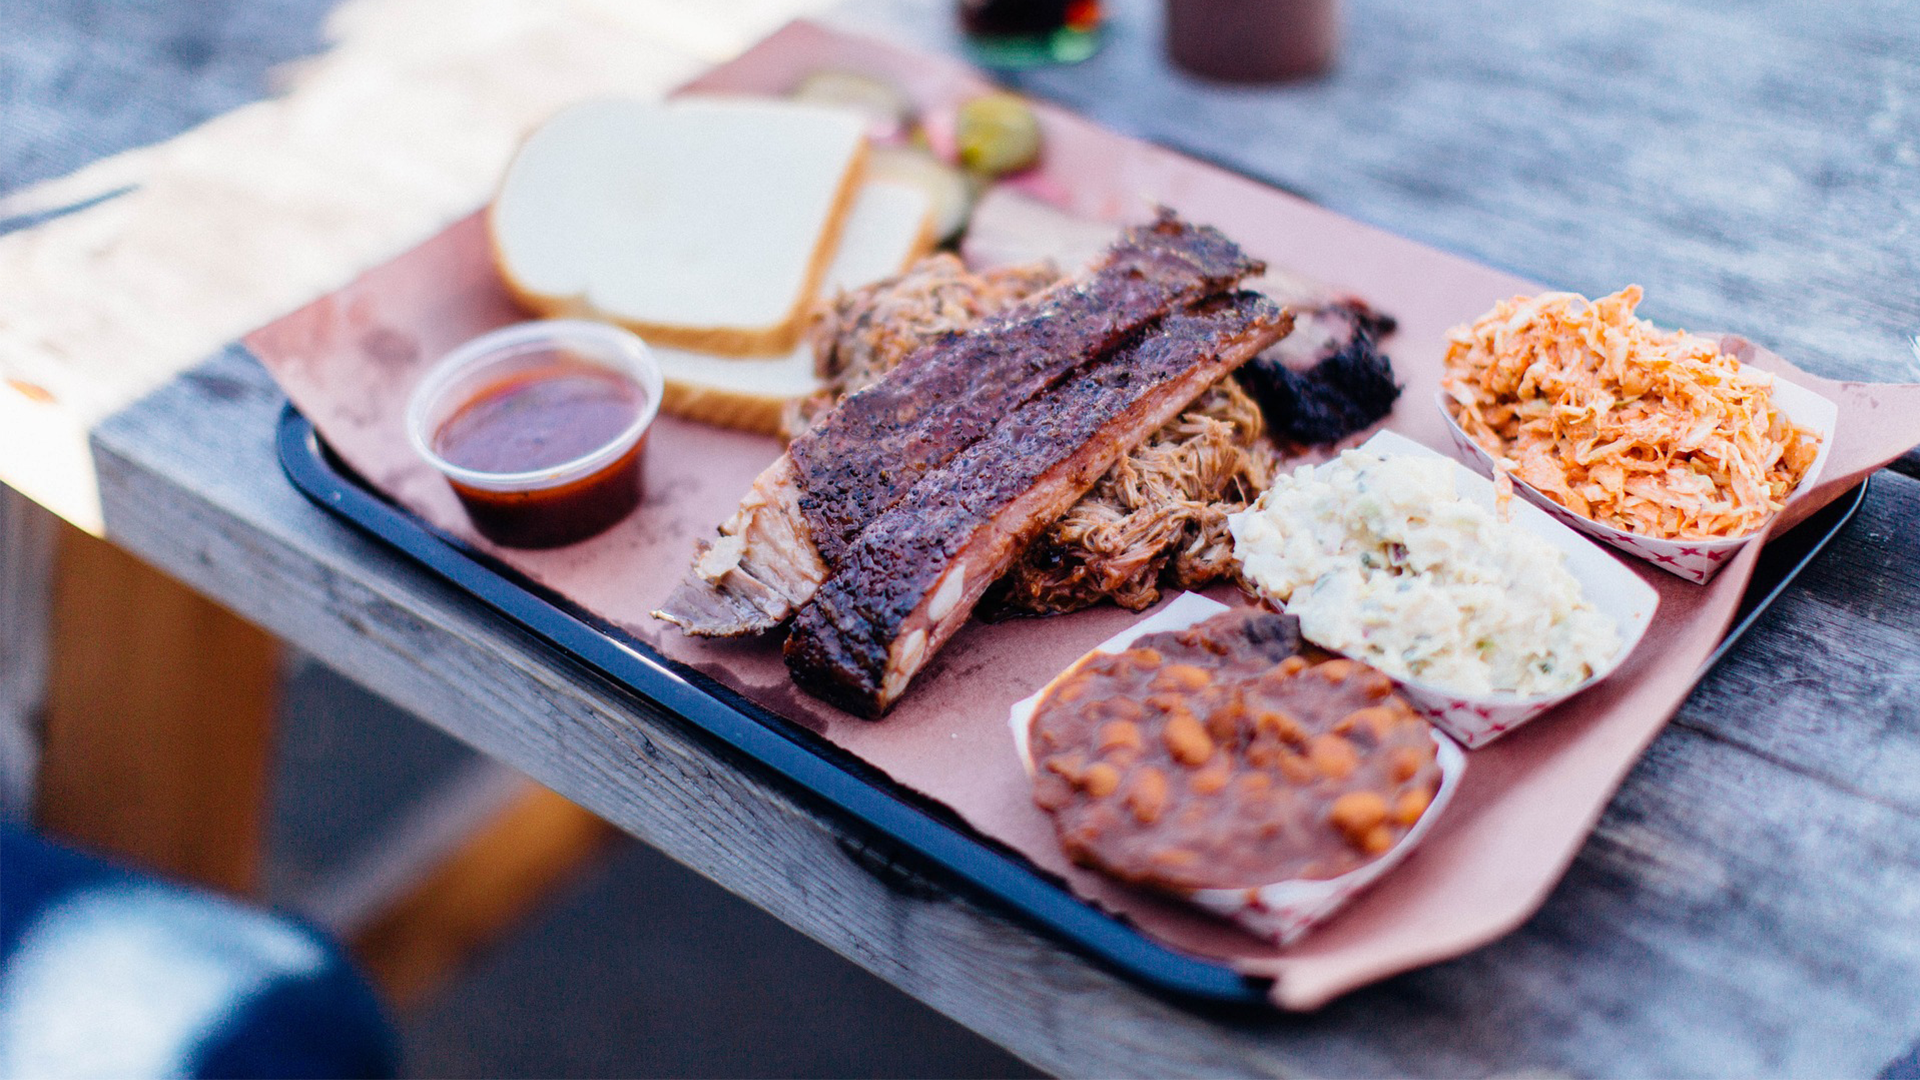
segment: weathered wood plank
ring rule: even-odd
[[[7,71],[8,123],[0,128],[0,195],[27,184],[65,174],[102,157],[170,136],[267,94],[271,68],[318,51],[322,45],[321,25],[336,0],[260,0],[238,5],[56,4],[29,0],[0,0],[0,67]]]
[[[565,103],[600,94],[654,95],[697,70],[702,60],[659,43],[675,23],[703,22],[672,8],[565,0],[533,5],[511,0],[470,0],[454,20],[432,0],[277,1],[287,39],[259,49],[270,58],[309,48],[329,5],[335,47],[284,74],[293,92],[263,101],[259,57],[206,38],[209,29],[242,34],[258,13],[206,23],[195,4],[100,14],[100,32],[124,37],[102,46],[70,24],[45,64],[8,62],[33,48],[33,29],[86,20],[92,9],[57,9],[0,21],[0,36],[24,25],[27,41],[0,57],[0,71],[24,73],[0,98],[7,119],[0,132],[0,315],[0,477],[77,525],[98,532],[100,513],[85,438],[95,423],[241,334],[403,250],[483,202],[524,133]],[[74,142],[60,160],[77,164],[83,152],[174,135],[174,125],[206,111],[220,114],[182,135],[94,162],[64,177],[11,193],[10,168],[33,163],[32,130],[49,127]],[[779,18],[796,0],[762,0],[704,19],[709,48]],[[190,77],[195,53],[206,59],[207,101],[183,110],[154,100]],[[124,86],[116,96],[98,86],[107,57],[125,58],[129,67],[104,79]],[[81,204],[82,211],[48,215],[44,211]]]
[[[1571,1073],[1872,1072],[1920,1035],[1920,959],[1913,939],[1920,812],[1821,779],[1849,775],[1847,746],[1811,744],[1808,769],[1787,767],[1718,735],[1721,713],[1757,710],[1753,699],[1703,705],[1698,695],[1631,778],[1553,902],[1517,934],[1473,955],[1360,992],[1311,1017],[1211,1017],[1154,999],[963,899],[918,900],[889,891],[849,861],[836,842],[843,830],[528,643],[517,631],[306,504],[274,470],[269,440],[278,398],[265,374],[239,354],[225,355],[113,420],[97,436],[112,533],[119,540],[462,738],[511,763],[1039,1066],[1068,1074],[1441,1074],[1547,1068]],[[1889,475],[1875,485],[1869,521],[1920,521],[1920,483]],[[1775,707],[1813,715],[1845,699],[1845,685],[1825,681]],[[1864,528],[1841,537],[1825,557],[1841,568],[1866,560],[1880,533]],[[1906,661],[1899,651],[1832,659],[1890,684]],[[1906,590],[1883,599],[1893,621],[1920,614],[1920,591]],[[1767,635],[1793,632],[1796,619],[1785,609]]]
[[[1761,620],[1695,694],[1678,721],[1839,787],[1920,815],[1920,604],[1920,521],[1889,500],[1868,498],[1850,525],[1845,549],[1822,556]],[[1911,484],[1909,479],[1882,472],[1874,485]]]
[[[1260,1048],[1216,1045],[1205,1022],[1145,996],[963,901],[931,902],[901,898],[853,863],[838,844],[842,831],[706,751],[679,730],[543,651],[478,605],[306,503],[279,475],[269,442],[279,396],[259,366],[230,354],[202,368],[103,428],[96,441],[111,535],[391,698],[493,756],[515,763],[530,775],[983,1033],[1056,1070],[1119,1073],[1133,1070],[1139,1048],[1083,1046],[1089,1032],[1030,1035],[1036,1014],[1047,1027],[1084,1012],[1139,1037],[1159,1038],[1156,1025],[1121,1024],[1119,1018],[1144,1012],[1192,1034],[1163,1059],[1177,1072],[1268,1073],[1279,1069]],[[1061,1001],[1034,1002],[1034,972],[1048,968]]]
[[[1319,1053],[1313,1067],[1328,1074],[1370,1071],[1354,1064],[1365,1034],[1393,1045],[1394,1057],[1378,1071],[1442,1075],[1538,1070],[1586,1075],[1871,1075],[1912,1040],[1920,1025],[1914,1009],[1916,947],[1909,930],[1920,896],[1912,850],[1909,817],[1823,787],[1681,727],[1659,740],[1612,805],[1586,849],[1541,913],[1514,935],[1465,957],[1348,997],[1306,1022]],[[1841,913],[1868,910],[1899,925],[1876,931]],[[1352,1038],[1321,1049],[1323,1038],[1337,1031]],[[1875,940],[1868,954],[1855,953],[1867,936]]]
[[[1014,87],[1065,104],[1114,127],[1224,164],[1371,224],[1562,287],[1597,295],[1637,281],[1648,291],[1643,313],[1667,324],[1742,333],[1826,377],[1920,383],[1920,289],[1920,10],[1900,0],[1835,5],[1816,0],[1768,0],[1738,5],[1630,0],[1551,6],[1508,0],[1441,5],[1349,0],[1338,67],[1328,80],[1275,88],[1220,88],[1169,70],[1163,58],[1161,0],[1110,0],[1107,47],[1085,64],[1006,76]],[[829,19],[846,28],[948,51],[961,47],[952,19],[910,0],[847,0]],[[1901,465],[1920,475],[1920,450]]]

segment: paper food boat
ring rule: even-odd
[[[1467,747],[1479,748],[1606,678],[1632,653],[1650,625],[1658,603],[1658,593],[1627,566],[1529,502],[1509,500],[1512,523],[1546,541],[1565,555],[1567,568],[1579,583],[1583,598],[1616,623],[1622,641],[1619,650],[1604,667],[1573,688],[1548,694],[1524,695],[1512,693],[1470,694],[1422,680],[1394,676],[1404,697],[1436,725]],[[1392,432],[1382,430],[1360,447],[1382,457],[1414,456],[1447,459],[1456,471],[1456,495],[1499,513],[1494,483],[1444,454]]]
[[[1689,581],[1704,584],[1756,536],[1758,532],[1725,539],[1667,540],[1638,535],[1592,520],[1557,503],[1533,487],[1514,476],[1514,489],[1530,502],[1571,527]],[[1784,417],[1817,433],[1822,441],[1815,459],[1787,502],[1793,501],[1814,488],[1830,454],[1839,409],[1834,402],[1775,374],[1773,396]],[[1455,420],[1444,389],[1435,397],[1458,455],[1483,476],[1493,476],[1494,458],[1473,440]]]
[[[1407,857],[1432,827],[1456,791],[1466,768],[1465,754],[1449,738],[1435,732],[1436,760],[1442,779],[1430,806],[1396,845],[1370,863],[1338,877],[1321,880],[1287,880],[1254,887],[1187,890],[1178,894],[1195,906],[1236,923],[1262,938],[1284,945],[1292,942],[1332,915]],[[1095,647],[1060,673],[1040,691],[1012,705],[1009,719],[1019,756],[1030,776],[1035,768],[1030,749],[1030,731],[1037,704],[1049,690],[1095,654],[1124,652],[1136,639],[1151,633],[1184,629],[1230,609],[1225,605],[1194,593],[1183,593],[1160,611]]]

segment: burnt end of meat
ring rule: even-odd
[[[1249,618],[1234,631],[1243,637],[1251,653],[1269,658],[1276,663],[1300,652],[1302,647],[1302,638],[1297,617],[1291,615],[1267,612]]]
[[[1130,647],[1155,649],[1172,654],[1198,649],[1220,657],[1230,657],[1233,664],[1257,670],[1262,666],[1270,667],[1301,652],[1303,642],[1297,617],[1285,613],[1241,608],[1220,613],[1198,624],[1177,630],[1160,631],[1137,638]]]
[[[1332,305],[1341,310],[1377,342],[1397,329],[1397,319],[1390,314],[1379,311],[1363,300],[1356,298],[1349,298]]]
[[[836,566],[862,528],[905,495],[920,479],[987,434],[1014,409],[1042,393],[1080,365],[1112,350],[1127,336],[1158,317],[1225,289],[1264,268],[1215,229],[1187,224],[1165,210],[1154,223],[1129,230],[1089,272],[986,320],[965,334],[923,346],[880,381],[852,395],[788,446],[799,475],[800,504],[819,552],[829,565]]]
[[[1289,317],[1264,296],[1241,292],[1168,317],[1103,363],[1082,370],[1052,391],[1019,407],[988,435],[924,478],[898,506],[874,519],[848,548],[833,574],[796,618],[785,649],[789,669],[802,687],[858,715],[878,716],[905,683],[888,688],[894,645],[906,635],[938,633],[938,627],[909,625],[950,569],[959,566],[978,593],[1003,573],[1015,556],[1141,438],[1286,328]],[[923,638],[917,657],[929,655],[941,642]]]
[[[1263,355],[1241,369],[1238,379],[1259,403],[1274,439],[1304,444],[1329,444],[1368,427],[1387,416],[1401,392],[1388,357],[1378,348],[1377,335],[1391,330],[1394,320],[1354,301],[1326,313],[1345,329],[1344,341],[1332,340],[1327,351],[1303,371],[1290,367],[1280,355]]]

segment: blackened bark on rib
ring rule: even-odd
[[[968,566],[969,575],[983,586],[1004,571],[1013,557],[1136,443],[1144,414],[1156,415],[1143,431],[1152,431],[1218,378],[1286,331],[1291,322],[1272,301],[1255,293],[1240,293],[1210,301],[1198,310],[1170,315],[1104,362],[1077,372],[1057,388],[1020,406],[988,435],[921,480],[897,506],[876,518],[847,549],[828,581],[796,618],[785,651],[794,680],[812,693],[860,715],[878,716],[892,701],[883,691],[892,649],[910,618],[956,560],[992,526],[1012,538],[997,566]],[[1048,511],[1018,521],[1002,513],[1021,496],[1042,484],[1053,487]],[[1205,379],[1186,378],[1203,364],[1215,366]]]
[[[984,436],[1015,409],[1048,389],[1078,366],[1107,352],[1144,324],[1224,289],[1265,268],[1215,229],[1187,224],[1165,210],[1154,223],[1130,230],[1093,270],[961,335],[920,349],[880,382],[853,395],[788,447],[799,476],[800,504],[817,549],[828,565],[836,567],[860,530],[908,493],[915,483]]]

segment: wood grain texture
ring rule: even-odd
[[[113,536],[383,693],[668,853],[1039,1066],[1062,1074],[1452,1074],[1544,1069],[1573,1073],[1873,1073],[1920,1035],[1920,955],[1910,929],[1920,904],[1920,811],[1825,780],[1857,774],[1853,746],[1811,740],[1791,765],[1741,745],[1729,735],[1738,721],[1788,730],[1841,710],[1860,684],[1911,688],[1920,641],[1890,637],[1871,650],[1825,649],[1826,667],[1789,698],[1739,688],[1764,682],[1774,660],[1764,643],[1851,602],[1852,566],[1895,568],[1920,562],[1920,532],[1885,536],[1879,523],[1920,520],[1920,483],[1883,473],[1856,528],[1834,542],[1817,574],[1712,675],[1627,783],[1581,858],[1546,908],[1515,935],[1462,959],[1391,980],[1306,1017],[1212,1015],[1156,999],[962,897],[916,898],[891,891],[850,861],[838,843],[848,830],[710,752],[673,723],[608,689],[482,609],[306,503],[275,472],[270,437],[279,398],[266,374],[234,349],[113,420],[96,437]],[[1872,718],[1888,755],[1920,746],[1920,719],[1896,705]],[[1920,589],[1881,594],[1879,620],[1920,621]]]
[[[51,647],[35,824],[57,837],[145,868],[240,894],[251,894],[258,879],[279,665],[279,644],[269,635],[121,549],[63,524],[58,538],[52,594]]]
[[[609,5],[590,0],[468,0],[453,20],[438,0],[342,0],[327,13],[301,0],[271,0],[288,35],[253,52],[205,36],[217,28],[245,37],[261,12],[206,17],[195,4],[89,18],[86,6],[0,20],[0,38],[34,38],[69,19],[46,63],[13,63],[15,44],[1,56],[6,124],[0,124],[0,193],[13,186],[9,168],[32,168],[38,129],[83,130],[71,142],[103,149],[135,141],[119,125],[161,140],[187,113],[155,103],[166,85],[194,81],[192,55],[206,60],[206,96],[220,114],[184,134],[93,162],[71,174],[0,197],[0,444],[0,477],[74,523],[98,533],[100,514],[85,436],[96,422],[254,327],[407,248],[485,201],[523,134],[564,104],[601,93],[652,96],[698,69],[700,59],[662,43],[656,23],[689,22],[689,13],[651,5]],[[321,17],[336,48],[279,73],[292,92],[260,101],[261,61],[312,47]],[[782,0],[763,1],[707,21],[720,38],[778,18]],[[129,64],[120,96],[95,84],[110,56]],[[178,54],[153,45],[171,32]],[[144,71],[171,58],[171,71]]]
[[[1835,787],[1910,814],[1920,814],[1920,603],[1920,520],[1879,498],[1868,498],[1849,527],[1851,558],[1823,557],[1761,619],[1731,659],[1702,684],[1678,722]],[[1910,486],[1907,478],[1882,472],[1873,484]]]
[[[166,138],[268,94],[272,67],[310,54],[322,47],[321,25],[334,0],[253,0],[245,4],[148,5],[142,4],[60,4],[31,0],[0,0],[0,68],[8,72],[8,100],[19,104],[0,133],[0,197],[20,187],[68,173],[99,158]],[[90,123],[72,123],[73,115],[86,115]],[[0,233],[15,224],[0,217]]]

